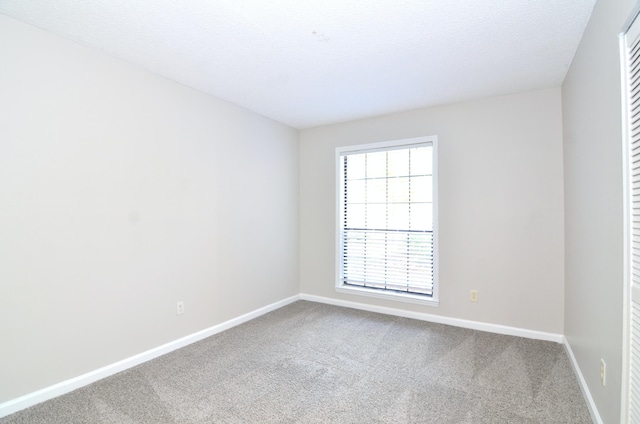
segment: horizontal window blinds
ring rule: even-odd
[[[342,284],[432,296],[434,287],[433,274],[433,162],[432,145],[427,144],[414,147],[351,153],[342,153],[341,158],[342,174],[341,259],[342,263],[341,278]]]

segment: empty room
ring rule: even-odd
[[[640,257],[640,193],[640,106],[640,36],[639,8],[633,0],[486,0],[455,2],[440,0],[324,0],[294,1],[218,0],[156,1],[0,0],[0,423],[640,423]]]

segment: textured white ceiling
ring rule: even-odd
[[[596,0],[139,0],[0,0],[0,12],[59,35],[102,50],[170,79],[229,101],[297,128],[302,128],[482,97],[556,86],[562,84]]]

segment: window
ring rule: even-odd
[[[338,190],[337,280],[336,289],[340,291],[428,304],[437,304],[437,231],[436,136],[340,148],[336,149]]]

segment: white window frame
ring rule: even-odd
[[[439,305],[438,250],[438,149],[437,135],[414,138],[338,147],[335,151],[336,193],[336,233],[335,237],[336,245],[336,255],[335,264],[336,268],[335,289],[338,292],[391,300],[434,306]],[[342,284],[342,244],[341,240],[342,218],[342,165],[341,156],[345,154],[362,153],[376,150],[380,151],[398,148],[410,148],[427,144],[432,145],[433,169],[433,211],[433,288],[432,295],[426,295],[388,291],[381,289],[369,288]]]

